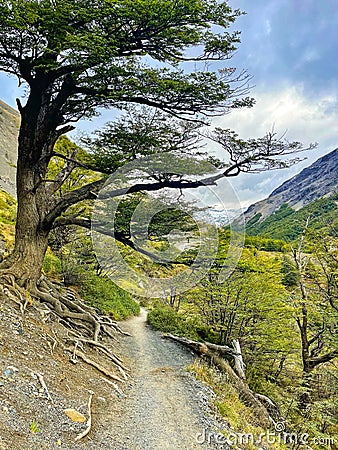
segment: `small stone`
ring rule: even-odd
[[[71,409],[65,409],[64,412],[73,422],[83,423],[87,421],[86,417],[85,416],[74,409],[70,408]]]
[[[5,385],[4,384],[4,383],[0,381],[0,387]]]
[[[106,402],[106,399],[103,397],[97,397],[97,400],[101,402]]]
[[[8,366],[5,371],[4,374],[6,378],[9,378],[15,375],[15,373],[19,371],[16,367],[12,366]]]

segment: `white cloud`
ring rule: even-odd
[[[338,147],[338,101],[337,96],[330,94],[320,94],[314,99],[307,98],[302,86],[286,87],[280,91],[260,92],[255,95],[257,102],[254,108],[247,110],[236,110],[229,115],[214,120],[215,126],[233,129],[244,139],[261,137],[268,131],[274,128],[277,133],[281,135],[286,131],[286,138],[291,141],[296,140],[300,141],[307,145],[312,142],[318,142],[318,147],[314,150],[304,154],[307,160],[287,170],[278,170],[255,175],[244,174],[231,181],[243,205],[248,205],[260,199],[266,198],[274,189],[320,157]]]
[[[268,19],[266,19],[265,24],[265,33],[266,35],[270,35],[272,30],[271,21]]]
[[[302,88],[298,87],[289,87],[277,92],[256,93],[256,104],[253,108],[245,110],[235,110],[229,115],[214,120],[215,125],[233,129],[245,138],[262,136],[274,127],[276,131],[283,133],[287,130],[287,138],[291,140],[298,140],[306,142],[317,141],[324,152],[327,151],[327,146],[335,142],[338,146],[338,96],[325,94],[315,99],[310,99],[305,96]]]

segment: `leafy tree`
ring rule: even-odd
[[[206,278],[202,280],[196,288],[186,293],[183,301],[187,300],[193,307],[197,315],[201,317],[201,322],[209,327],[209,338],[223,345],[230,345],[233,340],[237,339],[241,341],[244,356],[249,368],[251,382],[258,382],[258,378],[272,378],[277,371],[280,362],[284,363],[287,356],[294,351],[294,345],[289,336],[294,334],[291,325],[292,309],[287,301],[287,294],[281,282],[280,269],[280,263],[269,255],[245,250],[235,271],[222,283],[218,283],[218,267],[211,270]]]
[[[202,62],[227,60],[239,42],[239,33],[229,33],[228,28],[240,14],[238,10],[233,11],[225,1],[207,0],[179,0],[174,2],[166,0],[78,0],[74,1],[64,0],[8,0],[0,2],[0,70],[15,76],[25,87],[25,104],[17,100],[21,119],[18,144],[17,183],[18,208],[14,251],[2,265],[4,280],[8,272],[18,285],[31,289],[32,293],[53,305],[62,317],[75,316],[94,323],[93,318],[72,303],[65,305],[62,296],[50,294],[50,284],[40,275],[51,229],[67,224],[74,224],[90,227],[89,219],[76,216],[61,217],[78,203],[95,198],[103,185],[107,174],[129,159],[149,152],[149,139],[154,142],[152,131],[157,129],[147,121],[141,132],[135,124],[130,131],[127,126],[114,126],[110,137],[114,138],[101,154],[107,153],[107,162],[97,152],[93,162],[79,156],[59,153],[55,147],[59,138],[74,128],[74,124],[80,119],[93,117],[99,107],[123,109],[130,105],[143,105],[158,109],[179,119],[195,119],[223,113],[233,108],[252,105],[252,100],[246,97],[248,76],[245,72],[235,75],[233,69],[222,68],[219,72],[205,71]],[[302,149],[299,143],[284,143],[271,134],[259,140],[245,142],[229,131],[218,130],[213,136],[231,156],[223,171],[202,181],[163,176],[133,186],[131,192],[160,190],[164,187],[181,189],[216,183],[222,177],[236,175],[243,170],[247,172],[287,166],[279,157]],[[61,188],[78,166],[101,175],[89,183],[66,192]],[[193,127],[189,126],[180,144],[176,124],[167,130],[175,139],[177,149],[191,148]],[[58,173],[50,177],[50,166],[56,158],[61,158],[65,164]],[[189,72],[180,64],[191,60],[204,69]],[[144,147],[135,150],[132,143],[139,140]],[[157,137],[156,150],[162,141]],[[70,314],[69,306],[77,311]],[[123,190],[114,195],[125,194]]]
[[[337,237],[327,234],[311,231],[308,220],[307,227],[299,241],[299,246],[292,251],[295,265],[299,274],[298,289],[294,290],[292,295],[297,309],[297,315],[296,319],[300,335],[302,353],[303,379],[303,391],[300,397],[300,407],[305,408],[311,401],[312,377],[314,370],[338,357],[338,350],[337,329],[338,325],[337,284],[337,270],[338,266],[337,251]],[[313,252],[305,254],[303,248],[305,244]]]
[[[295,265],[288,256],[284,255],[283,255],[281,271],[282,275],[283,275],[282,280],[283,285],[290,288],[295,287],[299,285],[300,277],[299,273]]]

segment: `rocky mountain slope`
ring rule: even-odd
[[[19,112],[0,100],[0,187],[13,195],[15,194],[15,168],[17,157],[17,141],[19,125]]]
[[[310,166],[306,168],[292,178],[285,182],[279,187],[271,193],[269,197],[250,206],[245,213],[245,218],[247,222],[254,220],[260,223],[280,208],[284,204],[286,203],[295,210],[299,210],[305,206],[320,198],[328,197],[338,192],[338,148],[330,153],[320,158]]]

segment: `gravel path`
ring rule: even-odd
[[[210,432],[217,427],[208,404],[212,393],[208,388],[195,380],[185,369],[186,365],[193,361],[194,357],[190,352],[174,343],[163,339],[159,333],[153,331],[146,323],[146,311],[142,310],[141,315],[122,323],[122,328],[133,336],[123,339],[122,350],[123,354],[128,357],[132,373],[133,381],[126,392],[119,405],[119,412],[110,416],[111,424],[110,433],[113,438],[112,449],[117,450],[177,450],[210,449],[219,448],[210,443],[202,443],[204,430]]]

